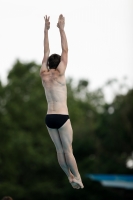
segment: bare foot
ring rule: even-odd
[[[70,183],[74,189],[80,189],[80,188],[79,184],[78,184],[74,182],[70,182]]]
[[[73,174],[70,174],[70,177],[68,177],[70,183],[74,189],[80,189],[80,187],[77,183],[73,182],[74,176]]]
[[[68,178],[70,183],[71,183],[72,187],[76,189],[84,188],[82,181],[80,177],[77,178],[77,177],[72,176]]]
[[[74,177],[72,181],[72,183],[74,183],[78,185],[79,187],[83,189],[84,188],[81,178],[78,178]]]

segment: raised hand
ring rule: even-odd
[[[50,18],[50,16],[49,18],[46,14],[44,18],[45,22],[45,29],[49,30],[50,26],[50,20],[49,22]]]
[[[57,27],[60,29],[64,29],[65,23],[65,19],[62,14],[58,17],[60,18],[58,20]]]

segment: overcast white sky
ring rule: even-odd
[[[58,28],[56,26],[59,14],[64,14],[66,21],[65,31],[68,39],[69,51],[69,58],[68,67],[66,73],[66,77],[73,77],[75,80],[83,78],[89,80],[91,84],[91,88],[97,88],[103,85],[109,79],[116,78],[121,81],[125,75],[128,79],[128,83],[132,88],[133,84],[133,0],[74,0],[76,1],[60,0],[0,0],[0,79],[5,83],[8,72],[17,58],[23,61],[35,61],[39,64],[41,64],[43,53],[43,34],[44,24],[43,15],[50,15],[51,27],[49,33],[50,47],[51,53],[61,53],[61,48]]]

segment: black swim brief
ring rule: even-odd
[[[45,118],[45,122],[48,128],[57,129],[61,128],[69,118],[69,115],[59,114],[47,114]]]

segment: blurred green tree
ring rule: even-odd
[[[98,183],[94,183],[85,177],[85,173],[133,173],[133,170],[126,167],[126,160],[132,151],[133,143],[133,94],[133,90],[129,90],[125,95],[116,94],[114,100],[111,104],[106,104],[102,89],[98,89],[90,92],[88,80],[79,80],[77,84],[73,84],[72,78],[67,79],[68,97],[68,106],[74,132],[74,139],[73,144],[74,152],[85,186],[83,190],[76,191],[72,189],[65,175],[60,168],[57,161],[55,148],[49,136],[44,123],[44,119],[47,109],[47,105],[44,92],[39,74],[40,66],[34,62],[26,63],[21,63],[18,59],[14,64],[12,70],[9,72],[7,85],[3,86],[0,81],[0,198],[8,194],[15,199],[22,200],[47,199],[60,198],[60,200],[73,199],[79,199],[102,200],[115,198],[122,200],[122,193],[117,193],[117,191],[108,188],[104,188]]]

